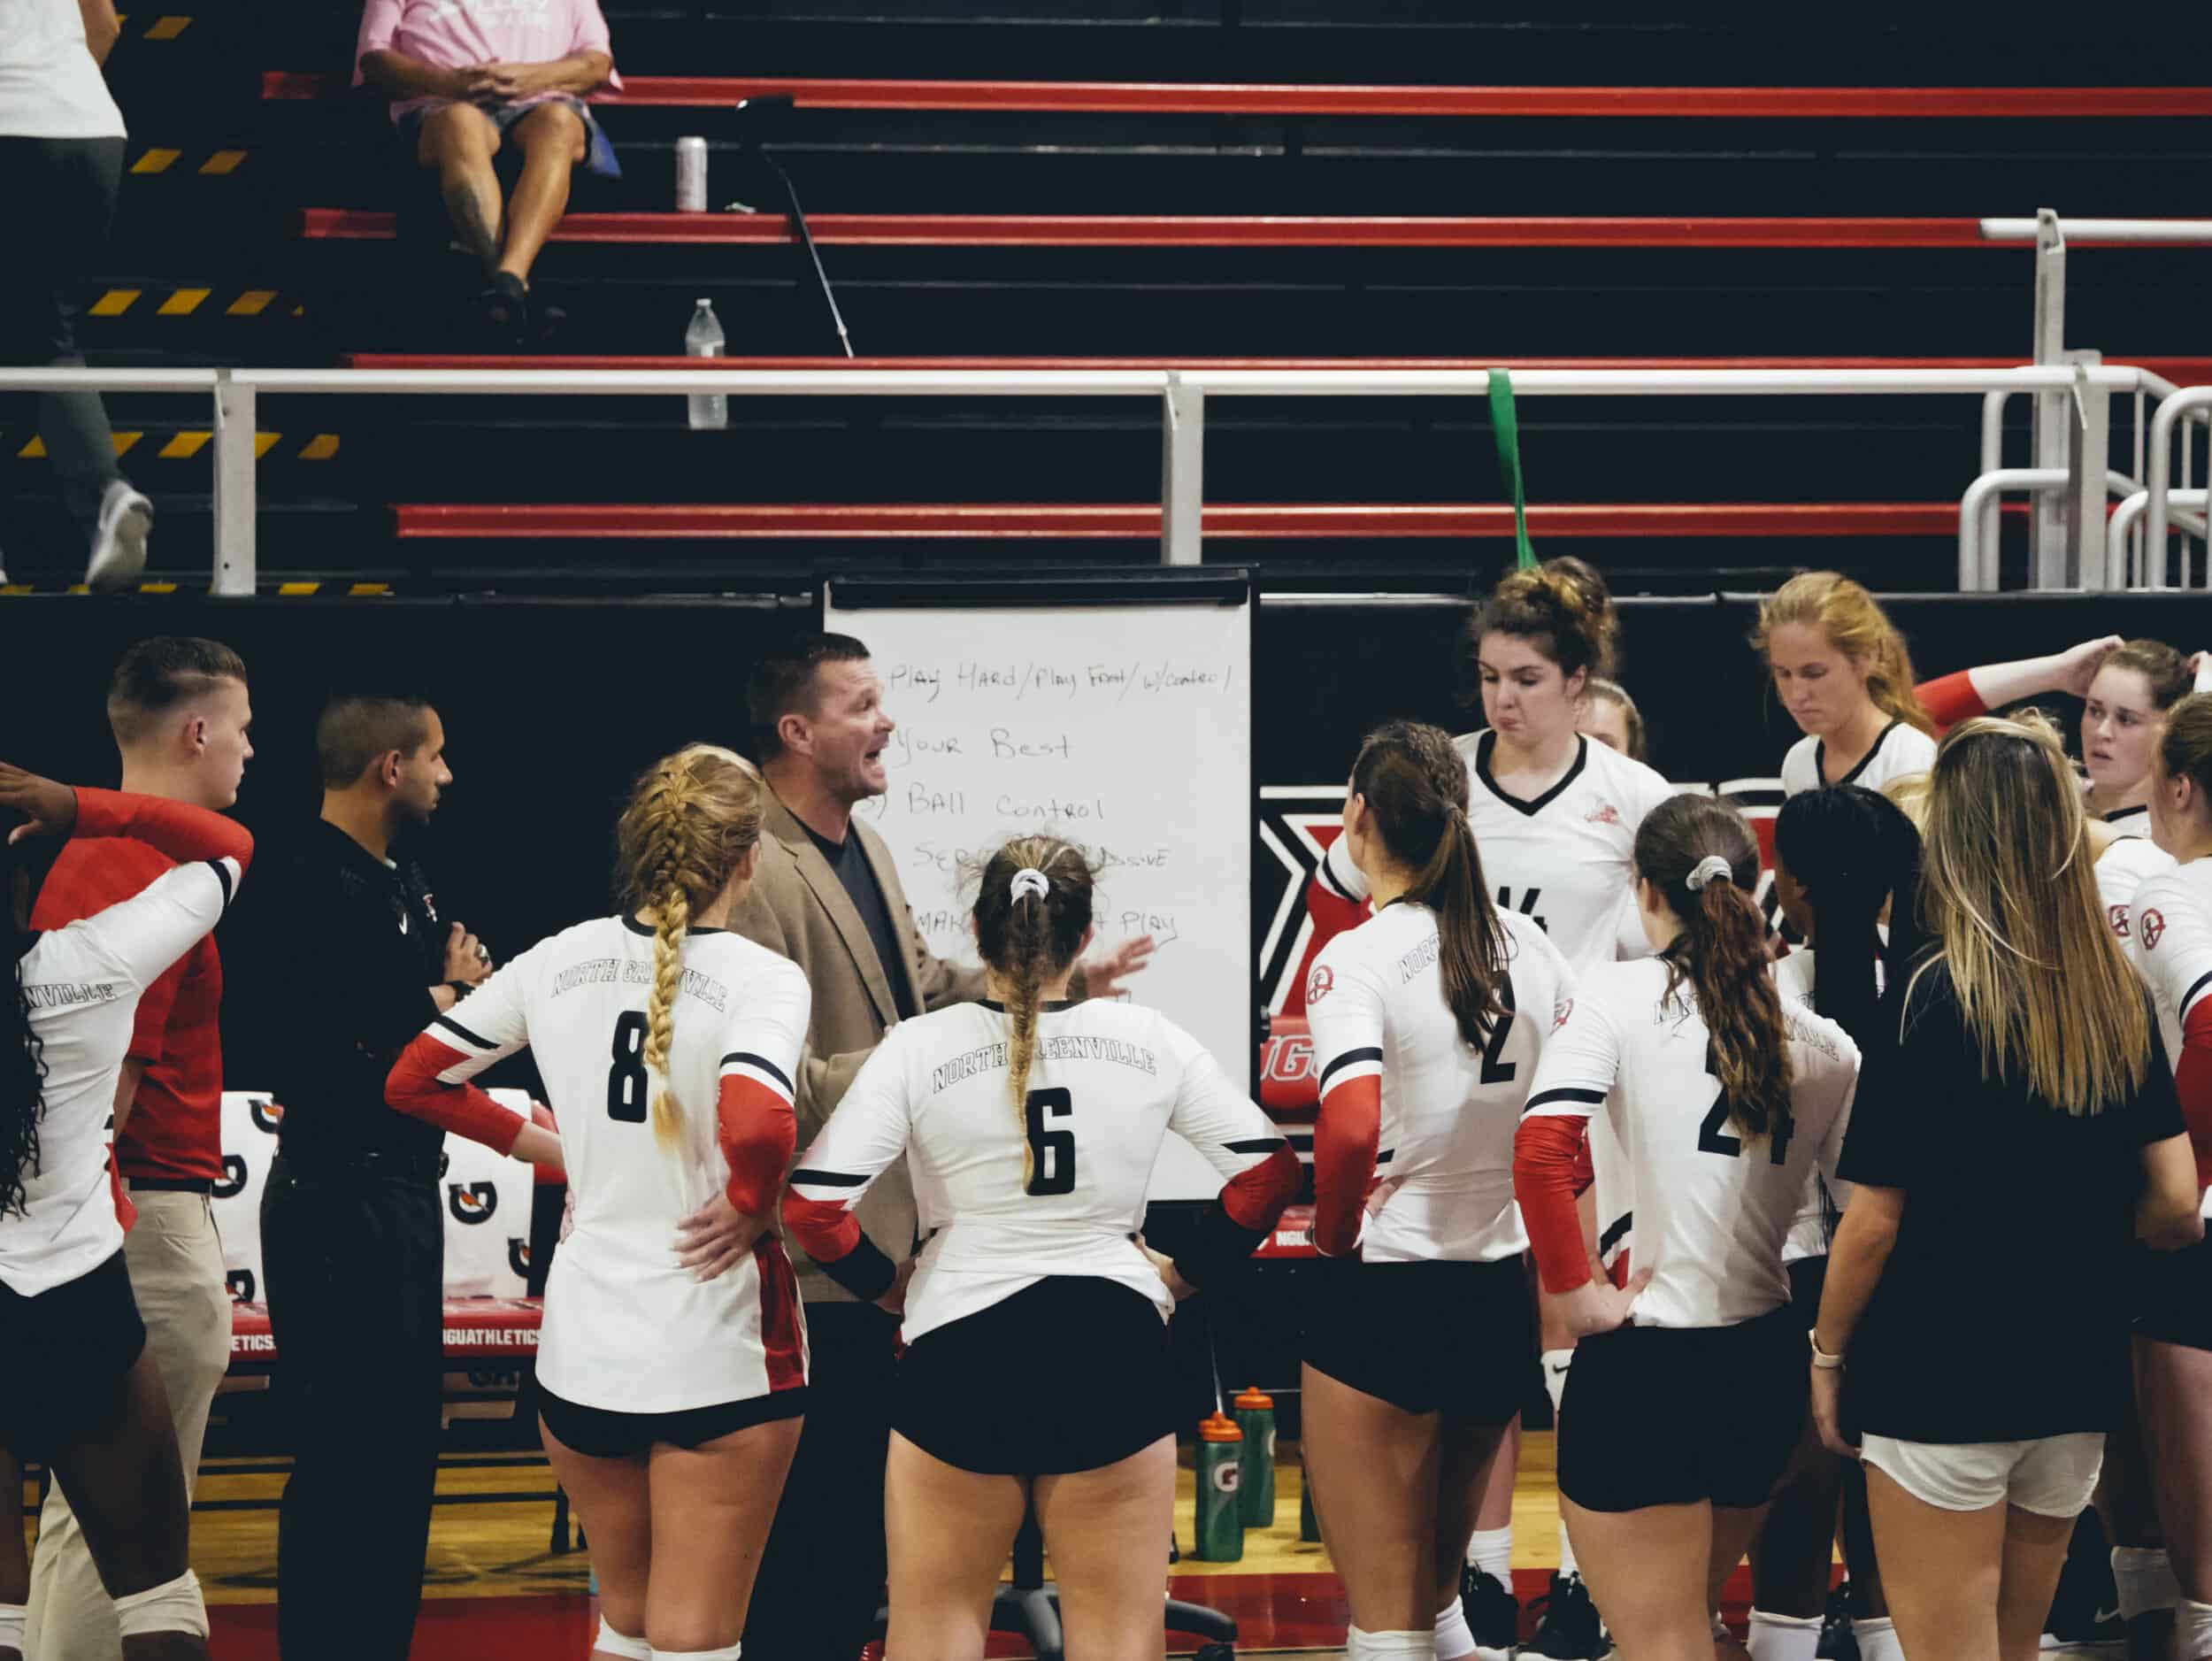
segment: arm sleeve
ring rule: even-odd
[[[1987,707],[1973,687],[1970,671],[1963,670],[1923,683],[1914,688],[1915,699],[1940,730],[1988,712]]]
[[[862,1065],[829,1122],[792,1173],[781,1203],[784,1225],[810,1257],[847,1291],[867,1302],[880,1297],[894,1283],[897,1267],[864,1233],[852,1211],[877,1178],[904,1153],[911,1127],[902,1028],[894,1028]]]
[[[142,841],[176,863],[227,860],[234,868],[229,886],[233,888],[250,865],[254,846],[252,835],[234,819],[189,804],[150,796],[90,788],[77,788],[78,818],[73,834],[78,837],[124,836]]]
[[[1347,1256],[1356,1249],[1369,1191],[1382,1161],[1380,1092],[1384,1066],[1385,1013],[1384,989],[1352,950],[1325,951],[1308,977],[1307,1011],[1319,1100],[1314,1135],[1315,1248],[1325,1256]]]
[[[1571,1291],[1589,1280],[1591,1272],[1576,1199],[1579,1186],[1586,1186],[1586,1165],[1581,1153],[1589,1119],[1605,1103],[1617,1078],[1620,1053],[1619,1034],[1599,998],[1578,996],[1563,1021],[1543,1047],[1515,1139],[1514,1184],[1544,1289],[1555,1295]]]
[[[528,1043],[526,997],[531,952],[503,966],[449,1012],[440,1014],[405,1048],[387,1079],[386,1101],[393,1109],[510,1155],[525,1121],[469,1081],[496,1061],[518,1052]]]
[[[126,1057],[150,1064],[158,1060],[165,1049],[169,1020],[178,992],[199,942],[196,942],[142,989],[134,1015],[134,1029]]]
[[[1201,1220],[1192,1244],[1175,1260],[1178,1272],[1191,1285],[1202,1288],[1246,1258],[1266,1237],[1297,1190],[1302,1175],[1294,1152],[1265,1112],[1227,1079],[1212,1056],[1186,1033],[1167,1027],[1167,1047],[1181,1064],[1181,1080],[1168,1126],[1200,1152],[1225,1180]]]
[[[2174,1082],[2179,1105],[2190,1135],[2200,1186],[2212,1186],[2212,998],[2199,997],[2184,1024],[2182,1053]]]
[[[212,928],[224,911],[241,874],[235,862],[227,857],[178,865],[136,895],[67,926],[79,934],[98,956],[141,991],[162,975]]]
[[[723,1033],[717,1105],[718,1138],[730,1173],[726,1192],[731,1204],[741,1213],[757,1217],[771,1210],[795,1142],[795,1083],[810,1013],[810,988],[796,966],[784,963],[733,1011]]]

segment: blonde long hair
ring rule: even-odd
[[[657,761],[641,776],[618,826],[618,883],[626,909],[654,913],[654,974],[649,998],[643,1060],[659,1081],[650,1109],[655,1139],[664,1149],[675,1149],[682,1140],[683,1110],[669,1080],[673,1011],[681,984],[681,944],[694,917],[716,901],[760,834],[764,804],[758,776],[750,765],[726,750],[695,744]]]
[[[1948,968],[1963,1024],[1978,1042],[1984,1077],[2021,1077],[2038,1096],[2070,1114],[2093,1114],[2140,1082],[2149,1062],[2150,1032],[2142,991],[2101,911],[2080,798],[2056,732],[2039,715],[2015,719],[1976,718],[1949,730],[1939,750],[1931,777],[1924,834],[1922,906],[1929,934],[1940,949],[1915,975],[1942,961]]]
[[[1935,725],[1913,696],[1916,679],[1904,639],[1863,586],[1833,571],[1815,571],[1793,576],[1763,604],[1753,642],[1763,658],[1774,627],[1793,624],[1816,628],[1833,648],[1853,660],[1865,673],[1868,699],[1886,715],[1932,737]]]

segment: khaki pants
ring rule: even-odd
[[[230,1309],[221,1248],[207,1197],[188,1193],[133,1191],[138,1219],[126,1239],[125,1256],[147,1335],[147,1347],[167,1392],[188,1494],[194,1486],[211,1402],[227,1370],[230,1354]],[[120,1642],[112,1604],[96,1573],[78,1524],[58,1484],[53,1484],[42,1510],[33,1566],[25,1653],[45,1661],[120,1661]]]

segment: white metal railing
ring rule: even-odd
[[[254,437],[259,395],[606,396],[718,393],[757,396],[992,396],[1150,397],[1161,400],[1163,440],[1163,562],[1183,565],[1201,562],[1205,400],[1219,396],[1483,396],[1488,373],[1459,370],[763,370],[735,367],[691,370],[0,369],[0,389],[204,393],[214,403],[215,527],[214,592],[227,596],[253,592],[257,565]],[[1984,398],[1985,413],[2016,392],[2070,403],[2083,418],[2073,454],[2102,456],[2111,397],[2156,392],[2162,398],[2148,458],[2147,544],[2163,548],[2167,443],[2180,413],[2212,402],[2212,388],[2181,390],[2134,366],[2068,363],[2006,368],[1560,369],[1517,371],[1512,384],[1518,396],[1970,396]],[[2071,565],[2057,581],[2039,568],[2039,586],[2099,585],[2104,575],[2107,469],[2076,466],[2065,488],[2038,480],[2038,489],[2070,498],[2081,540]],[[1994,582],[1993,565],[1976,547],[1972,566],[1962,557],[1962,582]],[[1962,551],[1979,525],[1962,523]]]

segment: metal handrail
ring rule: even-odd
[[[2062,233],[2070,242],[2212,243],[2212,219],[2139,219],[2060,218],[2057,222]],[[1983,218],[1979,222],[1979,233],[1984,241],[2035,242],[2038,237],[2039,219],[2032,218]]]
[[[1993,527],[1999,497],[2008,492],[2047,493],[2066,489],[2071,483],[2071,472],[2065,468],[1992,468],[1980,474],[1962,496],[1960,511],[1959,582],[1961,592],[1994,592],[1999,586],[1999,548]],[[2106,470],[2106,495],[2129,500],[2144,494],[2139,481],[2115,469]],[[2109,580],[2115,557],[2108,550],[2105,587],[2123,586]],[[2108,533],[2116,536],[2122,527],[2116,522]]]
[[[2130,534],[2139,530],[2139,523],[2149,501],[2148,489],[2139,489],[2124,496],[2113,509],[2108,527],[2108,587],[2116,588],[2129,586],[2128,566],[2147,557],[2147,546],[2141,545],[2131,550],[2126,544]],[[2212,514],[2192,515],[2177,511],[2186,506],[2207,507],[2209,493],[2204,488],[2170,488],[2168,493],[2169,517],[2171,523],[2202,540],[2208,536]]]
[[[2162,400],[2154,414],[2147,463],[2143,579],[2147,588],[2166,588],[2165,574],[2172,441],[2177,424],[2192,411],[2212,406],[2212,387],[2183,388]]]
[[[0,368],[0,388],[213,393],[217,594],[252,593],[256,576],[254,434],[258,395],[356,396],[632,396],[733,394],[763,396],[1151,396],[1162,400],[1164,561],[1199,564],[1205,399],[1213,396],[1476,396],[1488,391],[1487,371],[1425,369],[768,370],[735,367],[693,370],[35,369]],[[2012,392],[2132,394],[2171,386],[2149,372],[2127,365],[2059,364],[2001,368],[1531,369],[1512,376],[1519,396],[1985,396],[1985,415]],[[2154,540],[2165,523],[2165,450],[2154,442],[2150,459],[2148,515]],[[2172,391],[2161,404],[2158,419],[2168,439],[2180,411],[2212,404],[2212,388]],[[1962,524],[1962,573],[1984,563],[1973,527]]]

